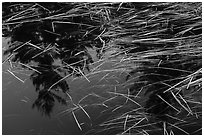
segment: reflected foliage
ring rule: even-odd
[[[66,103],[66,99],[61,97],[58,95],[56,95],[56,94],[44,89],[42,91],[41,89],[38,93],[38,97],[33,104],[32,107],[33,108],[37,107],[40,112],[44,115],[44,114],[48,116],[50,116],[51,113],[55,104],[56,99],[60,104],[64,105],[68,104]]]
[[[67,84],[66,80],[60,80],[64,78],[57,72],[51,68],[47,68],[42,66],[41,67],[37,66],[40,68],[36,69],[40,72],[34,72],[30,77],[33,82],[33,84],[36,88],[36,90],[38,93],[38,97],[35,101],[32,107],[34,108],[37,107],[39,111],[43,112],[41,113],[50,116],[50,114],[52,111],[56,101],[63,105],[66,105],[66,96],[61,96],[56,93],[61,92],[63,93],[68,92],[69,88],[68,83]],[[58,83],[52,87],[53,84],[56,83],[57,81]],[[59,80],[61,82],[58,82]]]
[[[87,48],[92,48],[97,47],[98,54],[103,45],[101,39],[96,37],[105,29],[101,27],[103,17],[99,14],[94,14],[95,18],[94,21],[88,13],[90,11],[83,9],[78,11],[69,17],[70,13],[66,15],[66,12],[79,6],[81,3],[8,3],[3,3],[3,36],[11,38],[11,43],[8,48],[4,53],[4,55],[12,55],[11,61],[20,63],[22,67],[34,70],[30,77],[38,93],[38,97],[34,103],[33,108],[37,107],[43,114],[50,115],[56,101],[66,106],[66,93],[69,89],[66,79],[68,75],[73,76],[81,76],[87,69],[89,72],[89,64],[94,62],[89,52]],[[64,93],[63,97],[55,93],[59,92]],[[76,16],[76,14],[84,14],[84,16]]]
[[[33,85],[36,87],[36,91],[39,91],[43,89],[48,89],[55,83],[57,83],[54,87],[53,85],[53,89],[61,89],[62,92],[64,92],[68,91],[69,88],[67,82],[64,80],[60,80],[64,78],[59,74],[61,73],[59,73],[54,70],[50,68],[41,67],[41,68],[37,70],[41,73],[35,72],[30,76],[32,81],[33,81]],[[59,83],[56,82],[60,81]]]

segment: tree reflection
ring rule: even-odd
[[[38,94],[38,97],[33,104],[32,107],[33,108],[37,107],[40,112],[41,110],[42,114],[44,114],[50,116],[51,113],[55,104],[55,100],[57,100],[60,104],[64,105],[68,104],[66,103],[66,99],[59,96],[47,90],[43,89],[44,90],[40,90]]]
[[[56,101],[61,104],[64,105],[66,105],[66,94],[60,95],[59,92],[62,93],[68,92],[69,91],[69,87],[67,82],[66,81],[60,74],[60,72],[58,72],[52,68],[48,67],[38,66],[38,68],[35,68],[40,72],[34,72],[30,77],[33,82],[34,87],[35,85],[36,90],[38,93],[38,97],[35,101],[32,107],[34,108],[37,107],[39,111],[43,112],[41,113],[50,116],[50,114],[52,111]]]
[[[61,3],[21,3],[21,5],[17,10],[22,12],[22,17],[15,19],[16,16],[11,16],[16,13],[8,8],[13,7],[13,3],[4,3],[3,8],[4,12],[3,17],[3,35],[11,38],[11,44],[4,53],[4,55],[13,54],[11,61],[20,63],[22,67],[34,70],[30,77],[38,93],[38,97],[34,103],[32,108],[36,108],[44,114],[49,116],[54,106],[56,101],[63,105],[66,105],[66,96],[65,92],[69,91],[69,86],[66,80],[67,76],[81,76],[87,69],[89,72],[89,64],[94,62],[91,56],[88,52],[87,48],[97,47],[99,49],[103,47],[101,40],[95,38],[103,31],[100,27],[100,20],[90,20],[90,16],[85,14],[84,16],[63,17],[63,20],[59,19],[49,19],[49,17],[55,15],[68,12],[74,5],[73,3],[65,4]],[[29,6],[35,8],[35,11],[27,9]],[[29,15],[32,16],[29,20],[25,17]],[[48,19],[40,19],[45,17],[48,17]],[[60,93],[65,93],[62,95],[58,94]],[[87,13],[89,11],[83,10]],[[18,8],[15,4],[14,7]]]

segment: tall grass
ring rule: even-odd
[[[156,3],[158,2],[146,3],[142,3],[38,3],[21,3],[22,6],[5,3],[3,5],[3,31],[5,35],[11,37],[12,44],[4,54],[11,53],[3,63],[9,60],[23,64],[34,71],[32,79],[39,93],[39,99],[35,104],[39,109],[44,108],[39,102],[51,99],[52,101],[47,103],[49,110],[53,107],[53,102],[54,98],[63,104],[65,101],[54,94],[51,90],[59,87],[69,98],[73,104],[73,108],[65,110],[61,114],[70,112],[72,114],[80,130],[84,130],[77,118],[76,111],[81,110],[91,119],[84,107],[98,105],[105,107],[104,111],[101,112],[102,118],[106,115],[105,121],[94,126],[87,134],[201,134],[202,126],[201,122],[202,112],[202,100],[201,102],[202,89],[202,3],[183,3],[179,2],[169,3]],[[106,74],[98,80],[99,82],[105,79],[113,72],[126,74],[126,82],[118,85],[124,87],[124,90],[117,91],[117,89],[103,91],[108,96],[102,96],[92,93],[86,95],[80,99],[76,105],[69,93],[69,88],[66,78],[73,76],[82,76],[87,82],[91,82],[91,77],[105,72]],[[97,53],[98,61],[94,62],[92,57],[86,48],[91,48],[95,49]],[[97,97],[98,102],[90,104],[81,103],[91,96]],[[99,69],[103,64],[113,62],[113,67],[109,69]],[[61,60],[60,64],[56,65],[54,60]],[[37,62],[35,66],[30,65],[31,62]],[[39,89],[42,84],[44,89]],[[47,75],[51,76],[46,80]],[[41,79],[40,84],[37,78]],[[187,129],[191,126],[191,130]]]
[[[123,134],[200,134],[202,129],[200,120],[202,116],[201,108],[202,76],[202,30],[201,3],[152,3],[152,4],[142,7],[142,10],[137,10],[131,7],[128,12],[112,20],[118,23],[109,29],[103,36],[114,38],[116,45],[120,47],[128,57],[120,61],[120,65],[126,62],[135,62],[135,64],[127,77],[127,80],[135,79],[135,81],[130,88],[130,93],[133,97],[129,96],[127,92],[125,97],[129,98],[129,102],[134,102],[130,100],[134,100],[139,101],[138,96],[146,100],[138,109],[136,103],[129,104],[125,104],[119,108],[122,109],[130,106],[130,111],[119,112],[109,120],[101,124],[95,132],[101,134],[103,133],[108,134],[116,133]],[[188,130],[187,126],[191,125],[193,130]]]

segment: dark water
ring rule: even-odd
[[[21,68],[15,68],[14,66],[12,72],[22,80],[24,81],[24,83],[19,80],[9,73],[7,69],[11,68],[9,62],[5,62],[2,66],[2,106],[2,128],[3,134],[82,134],[89,130],[94,123],[96,124],[102,121],[96,118],[101,114],[100,112],[104,110],[105,106],[90,105],[100,103],[106,98],[110,95],[106,93],[108,91],[119,90],[123,89],[119,85],[125,81],[126,74],[115,72],[103,72],[94,74],[89,76],[90,83],[84,77],[68,78],[67,80],[69,84],[70,91],[69,93],[73,100],[73,102],[77,104],[81,99],[89,94],[98,95],[94,96],[91,95],[82,101],[81,104],[85,104],[88,106],[84,108],[89,115],[91,119],[89,119],[85,113],[81,110],[74,111],[76,116],[78,120],[81,124],[82,132],[79,128],[71,112],[67,113],[61,113],[64,111],[71,108],[71,103],[66,106],[64,106],[56,102],[50,117],[44,115],[39,111],[35,107],[33,110],[32,105],[38,97],[38,93],[36,93],[35,88],[29,76],[34,72]],[[114,63],[108,62],[100,66],[99,69],[103,70],[111,68]],[[104,76],[108,74],[109,80],[99,80]],[[7,45],[5,39],[3,39],[3,51]],[[91,54],[94,56],[95,52],[90,50]],[[96,67],[101,62],[95,64]],[[5,55],[2,60],[6,59]],[[15,65],[15,63],[12,64]]]
[[[105,120],[112,115],[109,112],[108,114],[102,113],[108,108],[102,105],[104,101],[112,97],[108,92],[115,92],[120,93],[128,91],[128,86],[123,85],[126,81],[127,73],[123,73],[115,71],[106,71],[94,73],[87,75],[88,80],[83,77],[71,77],[66,79],[69,85],[69,94],[72,98],[73,102],[69,99],[67,99],[68,105],[62,105],[56,101],[53,110],[49,116],[44,115],[43,113],[36,108],[32,108],[33,103],[35,102],[38,97],[35,86],[30,78],[30,74],[34,72],[23,68],[16,68],[14,63],[12,63],[13,69],[9,62],[5,62],[2,66],[2,130],[3,134],[10,134],[35,135],[37,134],[42,135],[46,135],[50,134],[53,135],[70,134],[74,135],[79,134],[85,134],[97,125],[105,121]],[[112,60],[106,60],[104,64],[100,65],[101,64],[96,57],[96,53],[93,49],[89,49],[90,54],[94,57],[95,64],[89,67],[93,68],[92,69],[99,65],[98,70],[109,70],[114,69],[115,62],[119,62],[121,58],[117,58]],[[197,119],[195,118],[190,120],[195,123],[188,126],[181,126],[183,130],[187,131],[192,134],[200,134],[201,131],[194,133],[195,131],[199,130],[201,122],[202,122],[201,118]],[[73,111],[82,129],[81,131],[73,115],[70,110],[77,107],[72,104],[78,105],[79,103],[89,115],[88,117],[83,110],[78,108]],[[124,103],[123,98],[123,100],[119,99],[119,100],[113,102],[107,103],[108,107],[110,106],[116,106]],[[163,134],[162,130],[156,127],[157,130],[147,132],[150,134]],[[24,83],[17,79],[12,74],[8,72],[9,68],[20,78],[24,81]],[[101,133],[97,134],[116,134],[119,132],[116,130],[112,130],[107,132]],[[173,133],[180,134],[185,134],[180,130],[175,128]],[[3,52],[5,48],[6,48],[7,44],[5,39],[3,39]],[[145,102],[145,98],[140,98],[141,102]],[[3,56],[3,60],[7,58],[6,56]],[[104,54],[108,57],[108,53]],[[133,81],[129,80],[130,84]]]
[[[62,119],[56,115],[59,110],[55,109],[56,110],[50,118],[42,115],[40,112],[35,109],[32,109],[31,107],[35,99],[36,97],[37,99],[37,94],[34,87],[31,82],[31,81],[28,80],[23,84],[18,81],[8,74],[3,74],[3,83],[7,83],[3,85],[2,101],[3,109],[2,113],[3,121],[3,134],[74,134],[79,133],[78,129],[71,117],[68,115]],[[56,108],[58,108],[57,105]]]

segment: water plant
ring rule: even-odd
[[[202,128],[202,101],[201,101],[202,89],[202,3],[196,2],[185,3],[179,2],[169,2],[163,3],[157,2],[143,3],[131,3],[21,3],[17,4],[11,3],[3,3],[3,34],[7,37],[11,37],[11,44],[4,54],[9,54],[7,59],[2,63],[9,61],[17,62],[23,67],[34,71],[31,78],[39,94],[38,98],[33,105],[43,112],[49,115],[54,105],[55,99],[62,104],[67,104],[67,95],[74,107],[61,112],[61,114],[68,113],[72,114],[80,130],[83,130],[80,123],[75,113],[79,110],[84,112],[90,120],[91,118],[85,107],[98,106],[103,106],[104,108],[98,118],[104,120],[101,122],[96,122],[86,134],[177,134],[201,134]],[[98,80],[100,82],[114,77],[117,84],[109,85],[107,84],[95,86],[113,86],[103,91],[104,95],[96,94],[92,92],[82,97],[77,104],[72,102],[72,98],[69,94],[69,85],[66,79],[72,76],[75,78],[82,77],[90,83],[90,78],[102,73],[106,73]],[[91,96],[96,97],[97,103],[81,103]],[[94,61],[93,56],[89,53],[88,48],[94,49],[97,54],[98,60]],[[116,81],[117,75],[121,75],[125,73],[125,82],[121,83]],[[113,63],[112,67],[107,69],[98,69],[106,63]],[[58,91],[62,92],[64,96],[59,95]],[[194,127],[187,131],[189,126]],[[118,92],[117,87],[122,87]]]
[[[5,31],[3,33],[5,37],[11,37],[11,44],[8,49],[4,53],[4,55],[11,54],[6,60],[10,60],[13,62],[17,62],[25,68],[35,70],[31,77],[35,86],[41,97],[33,105],[43,109],[47,107],[42,106],[43,102],[39,103],[45,97],[48,103],[45,104],[53,104],[54,98],[60,102],[64,102],[66,101],[60,101],[57,96],[52,93],[48,99],[47,96],[51,89],[61,88],[61,92],[67,92],[69,88],[65,79],[72,75],[80,76],[84,74],[85,69],[89,70],[88,64],[93,63],[92,58],[88,52],[86,47],[92,48],[97,45],[98,49],[101,46],[100,41],[97,37],[102,32],[100,23],[102,19],[101,14],[89,13],[89,9],[84,9],[86,5],[80,7],[81,4],[77,3],[39,3],[21,3],[17,4],[11,3],[3,3],[4,18],[3,27]],[[92,21],[90,18],[91,16],[96,16]],[[51,110],[49,107],[49,111],[45,111],[48,115]]]
[[[202,90],[201,86],[202,78],[202,54],[201,50],[202,46],[201,37],[202,33],[201,16],[201,5],[197,3],[153,3],[142,8],[144,10],[139,11],[131,9],[131,11],[118,18],[114,19],[122,23],[116,27],[119,29],[113,29],[105,34],[104,35],[115,37],[117,44],[127,53],[127,59],[123,59],[120,63],[124,63],[128,61],[135,62],[135,66],[126,78],[128,80],[134,77],[135,81],[130,88],[130,93],[133,97],[126,94],[127,97],[132,98],[138,101],[138,96],[144,99],[147,97],[141,108],[132,109],[134,108],[131,104],[131,109],[129,112],[118,114],[110,120],[101,124],[102,128],[99,132],[112,133],[110,132],[122,134],[159,134],[158,129],[160,129],[160,134],[174,134],[176,129],[176,134],[200,134],[202,128],[198,126],[196,127],[193,121],[201,121],[201,98]],[[194,131],[186,131],[187,128],[180,125],[191,125],[195,127]],[[200,96],[200,100],[191,96]]]

